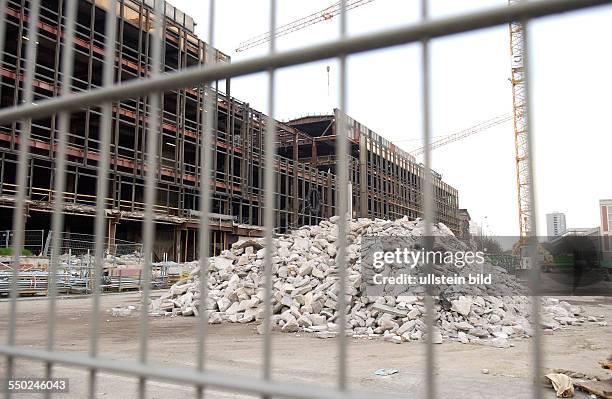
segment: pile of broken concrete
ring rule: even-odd
[[[285,332],[310,332],[323,339],[338,335],[338,297],[339,293],[337,255],[338,218],[334,217],[315,226],[306,226],[274,239],[272,265],[273,286],[272,291],[273,330]],[[358,219],[348,221],[346,313],[346,333],[357,338],[381,338],[396,343],[428,339],[425,321],[425,301],[423,295],[369,296],[365,294],[364,280],[360,268],[360,248],[362,236],[382,236],[423,237],[425,226],[421,220],[403,218],[395,221],[375,219]],[[448,339],[466,343],[485,342],[498,347],[512,346],[511,339],[530,336],[533,328],[530,322],[530,299],[526,296],[459,295],[451,289],[440,292],[434,297],[434,313],[435,327],[431,339],[436,344]],[[264,258],[266,250],[261,239],[238,242],[219,256],[210,258],[205,305],[210,323],[242,323],[261,322],[264,312]],[[197,316],[202,309],[200,291],[199,268],[195,268],[187,279],[174,284],[167,294],[151,302],[151,315]],[[555,329],[565,325],[587,322],[580,308],[554,299],[544,299],[542,323],[545,328]],[[461,248],[465,247],[444,224],[433,225],[433,235],[441,238],[447,248]],[[515,289],[518,284],[504,269],[489,265],[496,275],[497,280]]]

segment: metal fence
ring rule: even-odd
[[[25,230],[23,233],[23,248],[26,249],[36,255],[40,254],[43,250],[45,242],[45,234],[44,230]],[[14,234],[13,230],[2,230],[0,233],[0,248],[9,248],[13,246]]]
[[[62,232],[55,236],[52,231],[48,233],[42,252],[42,256],[49,256],[52,248],[59,248],[59,255],[93,255],[95,251],[95,236],[90,234]],[[105,247],[104,250],[109,254],[118,256],[123,255],[129,255],[133,254],[141,257],[143,244],[114,238],[104,238]],[[61,241],[54,247],[53,240],[56,236]]]
[[[95,229],[95,266],[100,274],[104,244],[104,200],[108,194],[104,182],[109,170],[110,126],[112,102],[139,96],[150,96],[148,130],[154,136],[160,132],[160,114],[159,94],[166,90],[201,85],[207,90],[214,81],[262,72],[268,72],[268,115],[265,163],[266,208],[265,212],[266,242],[271,248],[274,220],[272,201],[274,147],[275,73],[277,69],[337,57],[340,65],[340,110],[345,111],[348,92],[346,73],[348,55],[412,43],[420,43],[422,60],[423,144],[426,149],[431,142],[430,115],[430,43],[434,38],[520,21],[524,27],[526,107],[529,107],[529,26],[532,19],[609,3],[611,0],[546,0],[527,2],[438,19],[429,19],[427,0],[421,0],[421,20],[416,24],[354,37],[347,37],[345,0],[341,2],[340,33],[337,40],[297,50],[277,52],[272,36],[268,55],[230,64],[209,64],[163,74],[160,70],[162,18],[155,18],[151,74],[148,78],[114,84],[113,75],[114,35],[106,35],[103,77],[104,87],[81,93],[69,93],[69,85],[63,83],[60,97],[33,103],[33,85],[40,0],[31,0],[24,80],[24,101],[22,105],[0,110],[0,124],[21,123],[21,143],[28,143],[33,119],[57,114],[58,126],[54,212],[52,217],[53,247],[59,246],[63,215],[62,211],[66,166],[67,128],[71,111],[94,105],[103,109]],[[50,375],[55,364],[71,365],[90,371],[89,397],[95,397],[97,372],[119,373],[139,378],[140,397],[145,397],[147,380],[160,380],[195,386],[197,398],[209,387],[270,397],[319,398],[362,397],[358,393],[350,391],[347,382],[347,347],[344,311],[338,318],[339,327],[336,389],[297,385],[272,379],[271,304],[271,255],[267,253],[265,263],[264,363],[261,377],[237,377],[208,370],[205,366],[206,312],[200,312],[198,327],[198,360],[196,369],[174,368],[150,363],[148,359],[148,312],[149,284],[144,283],[142,313],[140,319],[140,343],[138,360],[117,362],[100,356],[98,352],[100,299],[100,281],[94,280],[94,300],[89,352],[85,354],[64,353],[55,349],[56,280],[50,280],[50,304],[46,349],[36,349],[16,346],[17,278],[12,279],[8,342],[0,346],[0,353],[7,358],[7,377],[14,376],[15,358],[25,358],[45,362]],[[143,227],[144,281],[150,281],[151,257],[154,237],[155,167],[158,151],[158,140],[147,140],[146,206]],[[17,174],[17,188],[13,227],[16,234],[12,244],[17,257],[23,245],[25,192],[29,147],[21,144]],[[340,121],[337,145],[339,190],[337,213],[346,215],[348,193],[346,125]],[[68,51],[64,51],[61,59],[64,78],[72,75],[74,24],[77,0],[68,0],[64,37]],[[211,95],[202,111],[204,120],[202,169],[205,177],[210,174],[210,143],[212,124]],[[206,276],[209,232],[208,217],[200,218],[201,295],[206,296],[207,280]],[[339,218],[338,248],[340,291],[346,290],[346,218]],[[424,155],[426,169],[425,188],[425,219],[431,221],[434,214],[430,149]],[[435,351],[430,339],[425,365],[427,398],[435,398],[437,382],[434,373]],[[535,328],[532,356],[534,377],[538,375],[541,364],[541,336]],[[214,46],[215,0],[210,0],[208,44]],[[204,183],[200,193],[201,209],[210,210],[210,187]],[[433,301],[429,294],[426,299],[428,334],[433,332]],[[115,7],[110,6],[105,32],[116,32]],[[270,31],[276,26],[276,1],[270,0]],[[534,378],[533,397],[540,398],[539,378]],[[164,1],[157,0],[155,5],[156,15],[163,15]],[[4,19],[0,23],[0,44],[5,42]],[[53,256],[50,275],[54,276],[59,260]],[[346,309],[345,296],[339,295],[338,309]],[[539,315],[538,301],[533,301],[536,324]],[[0,9],[6,8],[6,1],[1,0]],[[57,255],[59,247],[50,252]],[[528,122],[529,133],[534,133]]]

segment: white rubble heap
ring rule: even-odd
[[[338,235],[337,216],[314,226],[305,226],[274,239],[272,321],[273,330],[285,332],[309,331],[322,339],[338,335],[338,270],[336,262],[336,242]],[[425,226],[421,220],[411,221],[406,217],[395,221],[360,219],[348,221],[347,272],[347,334],[357,338],[383,337],[387,341],[398,343],[409,341],[426,340],[425,307],[423,296],[369,297],[364,294],[365,288],[360,271],[359,256],[362,235],[423,237]],[[533,331],[529,321],[530,299],[525,296],[460,296],[451,294],[445,297],[441,294],[435,297],[435,330],[432,338],[434,343],[441,343],[446,338],[464,343],[480,342],[499,347],[511,347],[510,339],[530,336]],[[264,256],[263,239],[238,242],[219,256],[210,259],[206,308],[209,313],[209,322],[214,324],[223,322],[242,323],[261,322],[264,311]],[[167,294],[151,302],[150,315],[199,315],[200,301],[199,267],[191,272],[189,278],[173,285]],[[554,299],[543,299],[542,324],[543,328],[556,329],[563,325],[580,324],[587,321],[579,307]],[[464,246],[444,224],[433,225],[433,236],[444,237],[445,245],[456,248]],[[517,285],[516,281],[501,268],[488,265],[501,279],[511,285]]]

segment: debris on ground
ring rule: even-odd
[[[564,374],[572,378],[573,379],[586,379],[597,380],[598,378],[597,376],[586,374],[586,373],[563,369],[558,368],[552,370],[552,373]]]
[[[610,355],[609,355],[607,359],[604,360],[599,362],[602,368],[612,370],[612,354]]]
[[[389,368],[391,369],[386,369],[382,368],[384,369],[379,369],[374,372],[375,375],[380,376],[388,376],[399,373],[399,370],[397,369]]]
[[[575,392],[572,380],[572,378],[564,374],[556,373],[552,373],[544,376],[551,382],[553,388],[556,392],[556,396],[559,398],[568,398],[573,397]]]
[[[304,226],[273,240],[272,277],[272,331],[291,332],[303,331],[313,333],[320,338],[330,338],[338,335],[339,293],[336,241],[338,237],[338,216],[314,226]],[[395,221],[376,219],[354,219],[347,222],[347,251],[346,332],[352,337],[369,339],[381,337],[390,342],[427,341],[424,295],[379,296],[367,296],[360,266],[360,255],[362,236],[399,237],[418,238],[424,236],[425,224],[421,219],[411,220],[406,217]],[[532,336],[533,330],[530,320],[531,299],[524,295],[493,296],[489,295],[460,295],[451,289],[436,295],[434,306],[435,327],[432,342],[440,344],[446,339],[466,343],[479,343],[501,348],[511,347],[510,339]],[[210,323],[241,323],[260,322],[263,317],[264,279],[264,257],[266,252],[263,239],[251,239],[232,244],[232,249],[223,251],[219,256],[210,258],[207,282],[208,295],[204,302]],[[174,284],[164,296],[151,302],[150,315],[188,316],[198,315],[201,305],[200,269],[196,266],[187,278]],[[543,300],[541,323],[543,328],[554,330],[571,325],[587,323],[581,308],[553,298]],[[433,225],[433,235],[439,238],[445,248],[457,250],[467,248],[443,223]],[[495,276],[496,285],[506,287],[509,292],[515,292],[522,286],[501,267],[485,265]]]
[[[583,380],[577,380],[574,382],[577,388],[585,392],[589,393],[593,397],[607,399],[612,399],[612,378],[610,379],[601,381]]]
[[[134,310],[136,310],[136,308],[133,304],[128,306],[118,306],[111,308],[111,313],[113,317],[127,317],[131,315]]]
[[[579,389],[589,394],[593,398],[597,398],[612,399],[612,378],[602,379],[601,376],[591,375],[585,373],[568,370],[556,369],[552,373],[559,373],[571,377],[573,384]],[[612,361],[612,354],[606,360],[598,362],[603,369],[609,368],[610,364]]]

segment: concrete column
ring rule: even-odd
[[[174,227],[173,238],[173,256],[175,261],[177,262],[181,262],[181,249],[182,245],[181,238],[181,232],[182,230],[177,226]]]
[[[359,192],[360,201],[359,210],[359,217],[368,218],[368,190],[367,183],[368,185],[367,157],[368,153],[367,144],[367,137],[361,133],[359,141],[359,185],[360,183]]]
[[[292,207],[293,207],[292,211],[293,219],[292,224],[294,228],[298,226],[299,218],[299,203],[298,186],[299,182],[298,177],[298,162],[299,158],[298,145],[298,137],[295,133],[292,145],[293,154],[293,178]]]
[[[115,242],[117,225],[118,223],[117,219],[110,217],[112,218],[108,218],[108,224],[107,222],[108,227],[107,238],[108,236],[107,247],[109,253],[114,254],[115,254],[116,250]]]

